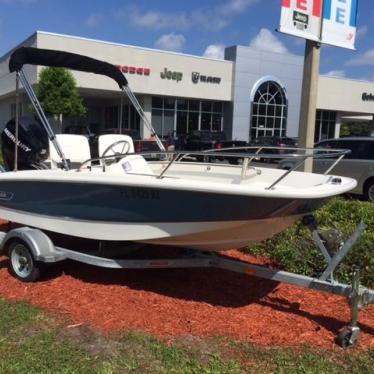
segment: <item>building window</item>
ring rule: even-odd
[[[253,139],[262,136],[286,136],[287,114],[287,98],[284,90],[277,82],[269,80],[262,83],[260,85],[255,92],[252,103],[252,113],[250,131],[250,137]]]
[[[166,136],[172,134],[175,128],[175,110],[176,102],[175,98],[152,97],[152,125],[155,131],[158,136]]]
[[[168,136],[174,132],[178,135],[184,135],[194,130],[203,130],[222,131],[223,127],[223,102],[192,100],[182,98],[172,98],[152,97],[152,124],[156,132],[160,136]]]
[[[140,116],[137,110],[131,105],[130,107],[129,105],[129,118],[128,129],[134,129],[139,130],[140,128]]]
[[[327,139],[334,138],[335,134],[336,118],[336,112],[332,111],[327,111],[317,110],[316,117],[315,140],[315,142]]]
[[[118,127],[118,107],[116,106],[105,107],[105,128],[108,129],[113,129]]]
[[[139,130],[140,126],[140,117],[138,113],[134,107],[129,105],[124,105],[122,112],[122,129],[134,129]],[[114,131],[118,130],[120,127],[120,107],[116,106],[109,106],[105,107],[104,116],[105,125],[105,129],[110,129]]]

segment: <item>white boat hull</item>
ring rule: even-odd
[[[257,243],[282,231],[291,225],[302,216],[296,215],[265,219],[241,221],[205,222],[188,222],[136,223],[129,223],[79,220],[64,217],[56,218],[34,214],[26,214],[22,212],[1,208],[1,218],[14,222],[20,222],[25,225],[61,234],[97,240],[118,241],[136,241],[151,244],[183,247],[211,251],[220,251],[244,247],[251,244]]]
[[[106,241],[131,241],[215,251],[241,247],[262,241],[285,229],[302,216],[310,213],[322,205],[331,197],[349,190],[357,184],[354,180],[343,178],[340,184],[332,183],[329,176],[296,172],[287,178],[288,184],[282,183],[274,189],[267,188],[283,171],[262,169],[261,173],[253,172],[246,178],[240,178],[240,168],[204,165],[186,165],[182,163],[168,172],[167,178],[157,178],[153,175],[128,175],[121,173],[83,172],[56,170],[13,172],[0,174],[0,218],[48,231],[83,238]]]

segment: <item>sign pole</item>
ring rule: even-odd
[[[350,49],[354,49],[354,44],[357,32],[357,18],[358,0],[341,0],[337,1],[327,0],[282,0],[282,6],[280,26],[280,31],[290,35],[306,38],[301,104],[299,124],[299,143],[301,147],[308,148],[313,148],[314,140],[316,109],[317,95],[320,61],[320,43],[324,43]],[[312,172],[313,167],[312,159],[309,158],[304,165],[304,171]]]
[[[303,81],[302,88],[301,107],[299,125],[299,145],[303,148],[314,148],[314,143],[316,114],[317,100],[318,84],[320,65],[320,43],[310,40],[306,40],[304,63]],[[313,162],[312,158],[308,158],[304,164],[304,172],[312,172],[313,166]]]

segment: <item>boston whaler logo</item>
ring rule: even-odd
[[[198,72],[192,72],[192,81],[195,85],[196,84],[199,82],[209,83],[220,84],[221,80],[221,78],[220,77],[216,77],[210,76],[202,75]]]
[[[29,152],[32,150],[24,144],[22,143],[18,140],[17,145],[17,146],[25,152]],[[15,136],[6,128],[4,131],[4,132],[13,142],[14,144],[16,141]]]
[[[14,195],[12,192],[0,191],[0,200],[4,200],[8,201],[12,200],[12,199]]]

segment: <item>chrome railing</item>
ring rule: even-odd
[[[119,160],[127,156],[134,155],[140,155],[146,158],[158,159],[158,162],[163,161],[166,165],[158,175],[148,175],[161,179],[165,177],[165,173],[176,163],[189,162],[185,158],[202,158],[207,161],[198,161],[200,164],[211,165],[210,159],[215,158],[223,159],[234,158],[243,160],[241,167],[241,178],[245,179],[247,171],[254,160],[267,159],[272,159],[277,160],[282,159],[289,159],[293,160],[293,165],[288,169],[266,189],[272,189],[291,173],[299,168],[307,159],[311,158],[315,160],[322,159],[336,159],[333,163],[323,174],[327,174],[341,161],[344,156],[350,153],[350,150],[344,149],[319,149],[309,148],[248,146],[244,147],[226,148],[217,150],[195,151],[158,151],[135,153],[120,153],[111,155],[92,158],[85,161],[78,167],[77,171],[81,171],[85,165],[100,162],[105,172],[105,161],[112,159]],[[233,165],[225,165],[229,167],[240,167]],[[281,153],[268,153],[270,152],[283,152]],[[236,152],[229,152],[234,150]],[[216,165],[222,165],[221,163]]]

